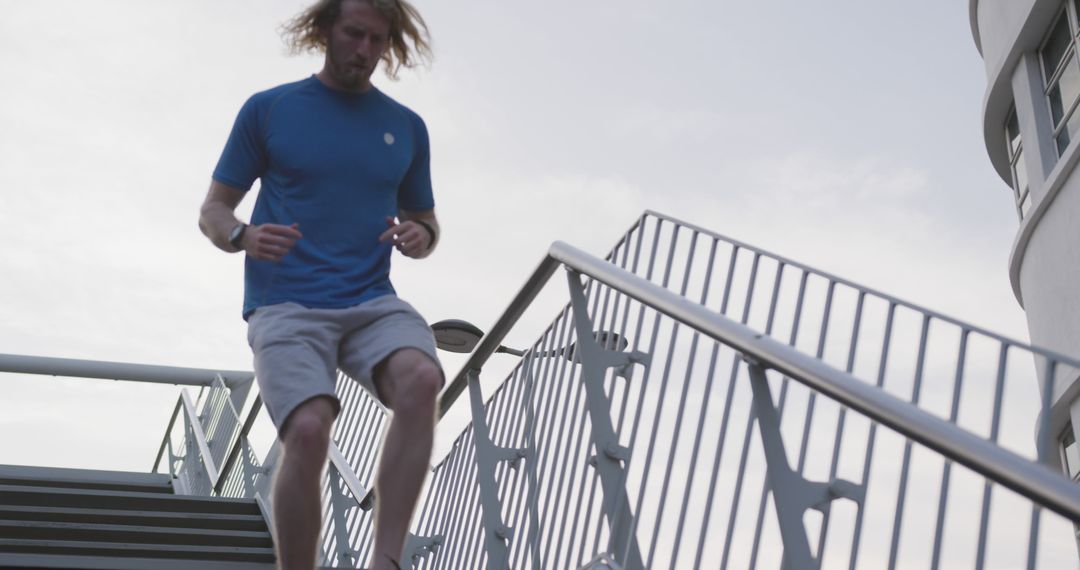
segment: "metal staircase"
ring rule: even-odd
[[[440,417],[457,404],[472,420],[431,470],[401,562],[421,570],[733,569],[770,567],[784,570],[929,568],[1079,569],[1076,532],[1080,519],[1080,485],[1061,475],[1062,452],[1058,440],[1070,410],[1049,405],[1062,387],[1079,385],[1080,361],[1025,344],[668,216],[646,211],[603,260],[557,241],[440,397]],[[0,372],[169,383],[183,386],[150,475],[5,467],[0,473],[0,566],[40,568],[234,568],[270,563],[270,533],[259,522],[273,507],[266,500],[279,449],[258,455],[247,438],[254,422],[264,416],[259,398],[247,405],[252,373],[0,355]],[[369,559],[372,546],[375,465],[388,411],[342,375],[336,388],[343,407],[334,428],[323,494],[322,565],[353,568]],[[567,303],[529,348],[510,349],[500,344],[560,268]],[[497,353],[516,357],[509,375],[485,395],[479,379]]]
[[[234,499],[175,495],[170,475],[0,465],[0,568],[76,568],[115,569],[184,568],[216,569],[271,568],[274,559],[272,538],[255,499]]]

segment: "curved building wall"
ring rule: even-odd
[[[984,136],[990,160],[1011,191],[999,199],[1014,199],[1020,223],[1010,260],[1009,277],[1018,300],[1025,309],[1032,343],[1069,356],[1080,356],[1080,174],[1075,173],[1080,159],[1080,0],[970,0],[972,31],[985,63],[988,81],[983,110]],[[1064,446],[1080,440],[1080,382],[1074,372],[1054,387],[1053,428]],[[1062,466],[1074,477],[1080,478],[1080,473],[1068,464]]]
[[[977,35],[976,40],[985,63],[988,76],[994,71],[994,66],[1004,58],[1015,39],[1023,23],[1037,0],[973,0],[972,5],[977,27],[975,31]]]
[[[1024,306],[1033,343],[1067,355],[1076,355],[1080,350],[1080,293],[1080,176],[1069,172],[1063,186],[1040,219],[1029,221],[1035,226],[1028,241],[1019,270],[1019,284],[1025,301]]]

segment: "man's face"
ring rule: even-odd
[[[327,51],[326,66],[332,78],[344,89],[355,91],[366,91],[370,86],[370,78],[388,45],[390,22],[366,0],[346,0],[342,3],[340,15],[329,31],[327,39]]]

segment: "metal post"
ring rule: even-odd
[[[620,444],[612,424],[609,399],[604,388],[604,380],[607,368],[615,368],[616,374],[628,378],[633,363],[647,363],[648,356],[639,352],[627,353],[605,349],[595,338],[580,274],[569,269],[568,278],[576,337],[576,356],[581,362],[581,378],[585,388],[587,409],[591,423],[590,438],[597,453],[588,461],[599,473],[604,496],[603,508],[610,525],[614,554],[626,553],[622,563],[627,570],[642,570],[644,565],[637,539],[633,532],[634,518],[624,483],[626,479],[624,462],[629,462],[630,450]]]
[[[811,552],[803,520],[806,509],[813,508],[824,513],[831,501],[840,497],[850,498],[862,507],[865,491],[862,486],[839,479],[826,483],[808,481],[790,467],[784,447],[777,410],[773,403],[764,368],[754,360],[744,356],[742,360],[747,361],[752,390],[754,413],[757,417],[766,460],[768,482],[774,496],[774,502],[784,548],[785,569],[800,570],[817,568],[817,562]]]
[[[488,570],[507,570],[509,566],[509,551],[507,543],[512,538],[513,532],[502,520],[502,506],[498,494],[498,484],[495,478],[495,469],[499,461],[512,461],[526,457],[526,450],[498,447],[491,439],[477,370],[470,370],[468,374],[468,386],[473,420],[474,442],[476,449],[477,480],[480,494],[483,525],[485,533],[484,544],[488,556],[487,566]]]

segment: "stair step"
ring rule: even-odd
[[[191,570],[193,563],[189,560],[173,560],[158,558],[118,557],[106,556],[95,557],[49,554],[20,554],[0,552],[0,568],[7,569],[99,570]],[[251,562],[200,560],[197,564],[198,570],[274,570],[274,564],[267,562]]]
[[[0,485],[0,505],[14,505],[62,508],[98,508],[114,510],[125,510],[225,514],[256,515],[261,514],[257,505],[253,500],[186,496],[135,492],[61,489],[23,486]]]
[[[5,553],[24,554],[50,554],[76,556],[101,556],[124,557],[160,558],[176,560],[206,560],[229,561],[274,562],[273,548],[218,546],[166,545],[119,543],[100,543],[66,540],[9,539],[0,538],[0,561]]]
[[[227,531],[212,529],[184,528],[136,527],[125,525],[26,521],[0,521],[0,539],[24,539],[70,541],[103,543],[128,543],[168,545],[214,546],[272,548],[273,544],[269,532]]]
[[[214,514],[208,513],[187,513],[81,508],[70,508],[0,505],[0,521],[32,521],[55,522],[92,523],[123,525],[137,525],[158,527],[214,529],[264,532],[266,528],[265,520],[259,515]]]
[[[112,471],[4,465],[0,465],[0,485],[22,485],[26,486],[144,492],[173,494],[172,480],[169,475],[150,473],[118,472]]]

